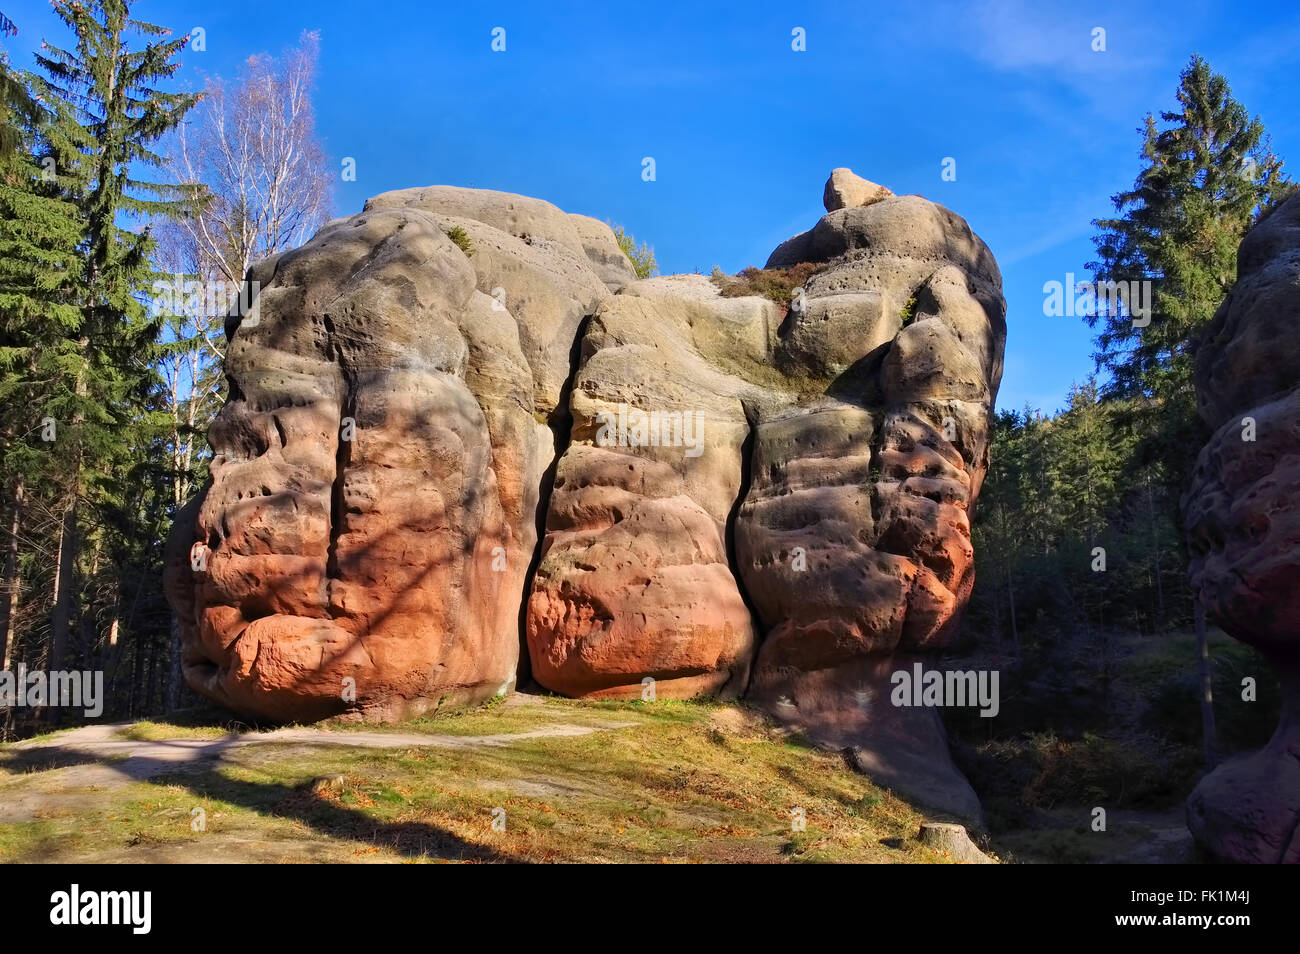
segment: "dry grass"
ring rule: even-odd
[[[809,862],[943,862],[914,840],[922,818],[910,806],[848,769],[841,758],[784,737],[753,712],[739,707],[685,702],[590,703],[536,699],[390,727],[395,731],[492,736],[555,725],[635,723],[578,737],[531,738],[503,744],[382,750],[355,747],[266,744],[231,750],[220,763],[204,763],[103,792],[100,806],[81,798],[0,828],[0,859],[9,861],[188,862],[202,861]],[[74,767],[21,775],[11,765],[0,772],[0,787],[43,785],[52,793],[75,783]],[[343,774],[343,791],[314,794],[309,787],[313,777]],[[166,725],[148,722],[132,729],[154,740],[167,734]],[[807,829],[793,830],[792,811],[802,808]],[[202,809],[206,830],[194,831],[195,809]],[[504,811],[504,831],[492,827],[495,809]],[[0,768],[10,754],[0,747]]]

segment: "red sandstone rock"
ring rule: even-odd
[[[1188,801],[1188,825],[1199,844],[1220,861],[1300,863],[1300,499],[1300,337],[1300,198],[1291,198],[1248,234],[1240,247],[1238,282],[1215,316],[1197,350],[1195,376],[1200,414],[1215,433],[1201,451],[1183,505],[1189,543],[1191,582],[1209,617],[1234,637],[1257,647],[1280,671],[1285,706],[1281,722],[1265,749],[1229,760],[1201,780]]]
[[[529,362],[523,341],[537,354],[607,295],[568,217],[545,203],[501,194],[448,189],[373,200],[373,210],[328,224],[306,247],[257,265],[249,277],[260,284],[257,321],[233,321],[226,366],[232,393],[210,431],[213,479],[200,504],[183,510],[169,549],[167,589],[182,626],[184,673],[192,688],[242,713],[271,720],[306,720],[346,712],[374,719],[393,718],[508,691],[516,681],[519,607],[535,545],[539,487],[553,453],[552,433],[535,416],[557,404],[568,359]],[[469,258],[443,234],[455,222],[466,222],[477,245]],[[197,571],[187,558],[196,542],[203,548]],[[535,244],[527,245],[507,228],[527,229]],[[478,214],[491,222],[452,217]]]
[[[601,224],[524,197],[439,187],[380,195],[359,215],[329,224],[306,247],[257,266],[259,322],[234,323],[227,364],[232,396],[212,427],[213,485],[182,514],[168,549],[168,593],[182,623],[185,675],[195,689],[249,716],[296,721],[343,712],[388,719],[508,690],[515,678],[522,620],[533,675],[543,686],[572,696],[639,697],[651,678],[657,698],[749,694],[824,744],[852,748],[857,764],[902,791],[922,789],[955,815],[978,816],[978,802],[950,761],[933,711],[888,709],[879,692],[892,667],[946,644],[973,584],[969,518],[987,463],[989,418],[1001,371],[1004,305],[994,259],[958,216],[917,196],[874,195],[871,204],[840,208],[773,254],[824,266],[806,282],[797,308],[758,297],[726,297],[703,275],[632,281]],[[468,256],[444,236],[454,226],[471,238]],[[195,542],[206,548],[198,571],[188,561]]]

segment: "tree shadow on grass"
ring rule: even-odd
[[[126,781],[184,788],[196,798],[223,801],[262,815],[299,822],[319,835],[362,843],[396,852],[405,858],[495,863],[524,862],[521,857],[467,840],[439,825],[423,822],[392,822],[380,820],[312,791],[308,779],[302,785],[243,781],[225,774],[219,761],[230,739],[205,742],[197,761],[179,762],[145,756],[111,757],[68,746],[47,745],[31,750],[10,750],[0,767],[12,772],[37,772],[79,765],[101,766],[123,776]]]
[[[234,804],[260,814],[296,821],[323,835],[333,838],[360,842],[396,852],[406,858],[495,863],[519,862],[523,860],[508,853],[469,841],[437,825],[419,821],[397,822],[380,820],[312,791],[310,786],[248,781],[231,778],[214,767],[202,772],[174,772],[156,776],[150,780],[154,784],[183,786],[196,797]]]

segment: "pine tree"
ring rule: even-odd
[[[1100,325],[1095,356],[1098,368],[1111,374],[1104,396],[1134,398],[1143,463],[1167,461],[1166,475],[1174,495],[1190,462],[1191,449],[1202,444],[1192,385],[1191,347],[1235,281],[1237,246],[1259,212],[1291,187],[1282,174],[1282,162],[1269,150],[1262,123],[1232,97],[1228,82],[1197,55],[1180,76],[1177,110],[1146,117],[1142,155],[1145,162],[1133,189],[1112,197],[1119,217],[1095,220],[1098,261],[1088,264],[1098,282],[1150,283],[1149,324],[1138,326],[1126,309],[1096,311],[1088,320],[1093,327]]]
[[[50,115],[42,134],[56,162],[56,182],[81,215],[78,268],[75,272],[76,318],[48,348],[55,384],[44,411],[61,426],[56,452],[66,482],[58,507],[62,514],[51,617],[50,668],[62,665],[80,608],[80,573],[95,571],[107,554],[101,536],[119,522],[127,491],[124,480],[132,451],[138,451],[144,404],[158,380],[151,364],[158,327],[141,301],[153,277],[150,262],[152,239],[147,229],[132,231],[120,226],[120,216],[144,217],[181,214],[192,195],[189,189],[134,179],[139,170],[164,164],[149,146],[177,125],[197,97],[160,91],[155,84],[173,77],[188,36],[166,41],[167,29],[130,18],[126,0],[54,0],[54,10],[76,36],[73,51],[44,45],[36,61],[44,73],[35,86]],[[89,569],[80,567],[84,543],[92,544]],[[134,49],[129,34],[144,38],[143,47]]]
[[[0,110],[5,111],[4,123],[0,125],[0,156],[7,156],[17,149],[22,139],[21,120],[33,120],[37,113],[37,106],[25,84],[11,71],[4,52],[0,49]],[[18,33],[16,25],[0,12],[0,36],[12,36]]]
[[[5,95],[0,105],[13,148],[0,153],[0,513],[3,517],[3,577],[0,583],[0,666],[13,648],[20,597],[20,539],[28,522],[29,498],[46,490],[54,475],[38,408],[44,407],[51,393],[47,383],[54,377],[50,345],[79,321],[68,276],[78,273],[82,223],[77,208],[63,197],[51,174],[52,158],[41,154],[40,110],[32,105],[28,77],[11,72],[1,63],[6,84],[22,89],[22,95]]]

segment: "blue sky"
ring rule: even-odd
[[[1061,4],[1015,0],[974,3],[675,3],[642,4],[345,2],[139,0],[134,15],[181,31],[204,27],[207,50],[186,52],[180,83],[200,87],[205,74],[233,76],[244,57],[290,46],[304,28],[322,33],[317,124],[335,163],[355,157],[358,179],[336,187],[336,214],[353,213],[370,196],[389,189],[440,183],[499,189],[547,198],[564,209],[618,222],[654,246],[663,273],[761,265],[773,247],[820,217],[822,185],[832,167],[845,166],[900,193],[919,193],[962,214],[991,247],[1002,267],[1010,330],[999,406],[1056,409],[1070,386],[1092,371],[1092,332],[1078,319],[1043,316],[1043,283],[1085,273],[1094,218],[1110,213],[1110,195],[1131,185],[1138,169],[1139,127],[1146,112],[1171,107],[1179,72],[1195,50],[1229,78],[1237,98],[1262,119],[1293,176],[1300,176],[1300,116],[1295,108],[1300,74],[1300,8],[1294,2]],[[21,35],[3,40],[15,66],[30,67],[30,52],[44,37],[65,46],[68,39],[44,0],[0,0]],[[506,52],[490,50],[494,27],[506,29]],[[943,158],[956,159],[957,181],[941,180]],[[657,181],[640,178],[645,156],[656,159]],[[806,52],[791,50],[793,28],[806,30]],[[1106,52],[1091,50],[1094,27],[1106,30]]]

